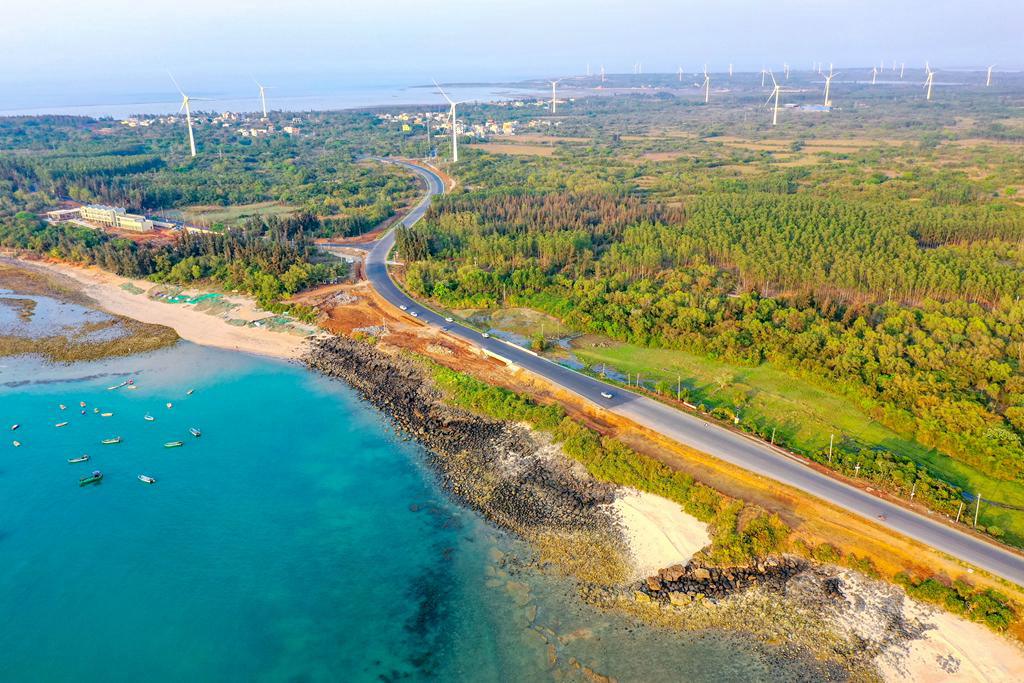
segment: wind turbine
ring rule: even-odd
[[[926,100],[930,101],[932,97],[932,90],[935,72],[928,67],[927,67],[927,76],[925,86],[927,89]]]
[[[765,87],[765,82],[766,70],[763,65],[761,71],[761,87]]]
[[[991,85],[992,73],[995,63],[987,67],[986,87],[989,87]]]
[[[679,82],[682,82],[683,78],[683,70],[681,66],[679,66],[677,70],[677,77]]]
[[[904,79],[905,62],[901,62],[899,72],[899,77],[902,81],[903,77]]]
[[[458,159],[457,132],[457,128],[456,105],[465,102],[463,101],[457,102],[452,100],[436,81],[433,82],[450,106],[451,131],[452,141],[452,163],[457,163]]]
[[[705,71],[704,73],[705,77],[703,85],[705,92],[705,97],[704,101],[706,105],[709,101],[710,85],[710,78],[705,65]]]
[[[600,74],[601,82],[605,82],[606,78],[605,77],[605,69],[603,65],[601,65],[600,70]]]
[[[730,63],[728,68],[728,72],[730,79],[733,75],[733,65],[734,64]]]
[[[875,85],[878,71],[877,67],[872,66],[872,71],[872,82],[871,80],[872,85]]]
[[[553,114],[557,112],[556,86],[562,79],[550,81],[552,89],[551,108],[551,113]]]
[[[784,70],[785,78],[788,82],[790,74],[790,69],[788,63],[784,63]]]
[[[194,136],[190,108],[190,98],[182,89],[172,75],[168,72],[169,76],[183,98],[181,106],[179,108],[178,113],[184,110],[186,117],[190,150],[191,156],[195,157],[197,153]]]
[[[771,76],[774,87],[772,93],[766,101],[765,106],[774,99],[772,123],[773,126],[777,125],[777,117],[779,109],[780,99],[780,94],[783,90],[774,77],[773,73],[769,71],[769,75]],[[784,91],[787,92],[795,92],[793,91]]]
[[[586,76],[589,77],[592,75],[591,72],[591,66],[589,62],[586,65]]]
[[[829,75],[825,77],[824,105],[827,107],[831,106],[830,99],[830,86],[831,80],[836,76],[840,74],[836,73],[833,73],[830,71]]]
[[[253,79],[255,84],[258,86],[260,99],[263,115],[263,119],[267,119],[268,117],[265,94],[265,86],[264,86],[254,79]]]

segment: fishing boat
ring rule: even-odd
[[[104,417],[109,417],[113,415],[113,413],[111,412],[104,412],[106,413],[101,413],[101,416]]]
[[[188,391],[187,389],[186,395],[191,395],[194,393],[194,389],[189,389]]]
[[[11,428],[11,431],[14,431],[18,429],[20,425],[18,424],[13,424]]]
[[[64,421],[62,422],[56,423],[54,426],[59,428],[67,426],[70,422]]]
[[[184,441],[172,441],[164,443],[164,448],[174,448],[183,446]]]
[[[98,408],[94,408],[94,414],[98,414],[99,412],[99,408],[97,407]]]
[[[134,390],[138,388],[136,385],[130,385],[126,388],[129,390]]]
[[[82,455],[82,456],[75,458],[68,459],[68,463],[74,464],[75,463],[79,463],[88,461],[91,457],[88,455]]]
[[[84,408],[85,406],[86,408],[86,402],[82,401],[80,401],[80,407]]]
[[[170,409],[174,406],[173,405],[171,402],[168,402],[166,405],[167,408]]]
[[[111,386],[106,389],[110,390],[115,390],[126,386],[131,382],[127,380],[117,385]]]
[[[200,429],[195,427],[191,427],[189,430],[192,435],[197,438],[201,436],[201,431]]]
[[[66,408],[67,407],[63,404],[59,404],[60,411],[61,410],[65,410]]]
[[[79,482],[81,487],[82,486],[99,482],[103,477],[102,472],[97,470],[93,471],[91,475],[80,478]]]
[[[148,414],[144,415],[144,420],[149,421],[154,421],[155,419],[153,416],[147,413]]]
[[[79,412],[83,415],[87,414],[85,413],[87,412],[83,409]]]
[[[156,483],[156,479],[152,477],[143,474],[139,474],[138,479],[142,482],[148,484],[152,484]]]
[[[122,441],[121,437],[117,436],[117,437],[110,438],[102,440],[101,443],[105,445],[118,444]]]
[[[14,440],[12,443],[14,447],[20,447],[21,445],[20,441]]]

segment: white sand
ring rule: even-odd
[[[685,513],[677,503],[647,492],[626,489],[611,505],[618,515],[630,546],[635,568],[634,580],[654,575],[661,569],[677,564],[686,564],[695,553],[711,543],[706,524]]]
[[[897,649],[888,651],[878,658],[879,667],[885,681],[973,681],[995,682],[1000,681],[1024,681],[1024,651],[1013,642],[994,633],[981,625],[942,611],[936,610],[904,598],[904,614],[917,616],[924,623],[932,627],[924,636]]]
[[[159,324],[174,329],[181,338],[198,344],[280,358],[293,359],[302,353],[304,339],[290,334],[265,329],[230,325],[225,319],[198,311],[189,305],[173,305],[150,299],[144,294],[133,294],[121,288],[122,283],[129,282],[146,291],[154,285],[150,282],[124,278],[94,267],[82,267],[58,263],[32,261],[24,263],[30,267],[37,267],[69,277],[81,285],[81,291],[96,302],[104,310],[148,323]],[[249,320],[264,318],[271,314],[260,309],[248,297],[233,296],[225,298],[241,305],[232,311],[230,317]]]

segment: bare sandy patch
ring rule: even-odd
[[[475,149],[479,149],[489,153],[498,154],[537,156],[551,156],[555,150],[553,146],[491,142],[472,145]]]
[[[634,579],[639,579],[656,574],[659,569],[678,564],[685,565],[697,551],[710,544],[707,525],[694,517],[685,513],[677,503],[650,493],[625,488],[622,493],[611,506],[618,516],[630,548],[634,566]]]

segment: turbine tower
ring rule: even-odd
[[[552,114],[556,113],[557,109],[557,102],[556,85],[563,79],[559,79],[550,81],[552,89],[551,106],[551,112]]]
[[[871,84],[874,85],[876,84],[876,80],[878,72],[878,68],[873,66],[872,69],[872,79]]]
[[[932,89],[934,80],[934,76],[935,72],[928,67],[927,67],[927,76],[925,86],[927,89],[926,100],[930,101],[932,98]]]
[[[992,76],[992,72],[995,65],[996,64],[992,64],[987,67],[986,87],[989,87],[991,84]]]
[[[728,67],[728,72],[730,79],[733,75],[733,65],[731,62]]]
[[[600,70],[600,76],[602,84],[606,80],[605,75],[605,69],[603,65],[601,65]]]
[[[824,104],[827,108],[831,106],[830,93],[830,84],[832,79],[839,74],[830,72],[825,78]]]
[[[769,71],[774,87],[771,94],[765,103],[765,106],[774,99],[772,123],[773,126],[777,125],[777,119],[780,103],[780,94],[783,92],[796,92],[794,91],[783,91],[781,87],[774,77],[773,73]]]
[[[191,156],[195,157],[197,153],[194,136],[190,108],[190,98],[182,89],[172,75],[168,72],[169,76],[182,97],[182,103],[179,108],[178,113],[184,110],[186,118],[190,151]]]
[[[457,163],[458,159],[457,132],[457,128],[456,105],[462,103],[462,101],[459,102],[453,101],[435,80],[434,83],[442,95],[450,105],[451,136],[452,138],[452,163]]]
[[[902,80],[904,77],[905,66],[905,62],[901,62],[899,72],[899,78]]]
[[[784,63],[784,70],[785,78],[788,82],[790,75],[790,68],[788,64],[789,63]]]
[[[681,66],[679,66],[677,70],[677,80],[682,83],[683,77],[683,70]]]
[[[256,85],[258,86],[260,99],[263,115],[263,119],[267,119],[268,117],[265,94],[265,86],[264,86],[254,79],[253,79]]]
[[[709,102],[710,84],[710,77],[706,70],[705,66],[705,77],[703,85],[705,90],[704,97],[704,101],[706,105]]]

